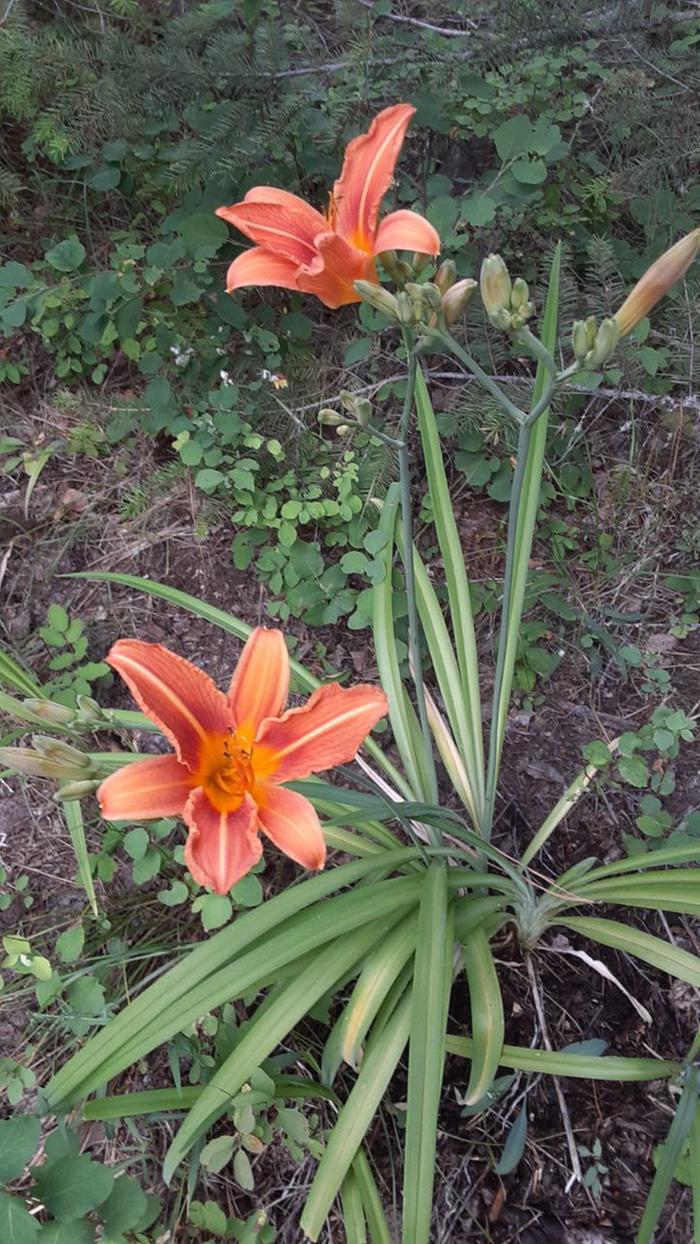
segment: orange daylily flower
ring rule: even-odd
[[[269,285],[314,294],[330,309],[360,301],[352,283],[357,279],[379,283],[374,258],[386,250],[409,250],[436,256],[440,249],[440,239],[434,227],[420,215],[407,210],[397,210],[378,222],[380,204],[390,184],[408,125],[416,110],[411,104],[397,104],[377,114],[367,133],[357,137],[348,145],[340,178],[335,183],[326,212],[321,213],[292,193],[272,187],[255,187],[248,192],[242,202],[218,209],[216,214],[237,227],[257,245],[234,260],[227,273],[227,292],[232,293],[240,287]]]
[[[97,792],[103,817],[110,820],[153,819],[181,814],[189,829],[184,858],[195,881],[223,895],[258,861],[263,850],[257,831],[262,830],[284,853],[307,869],[322,869],[327,851],[320,822],[311,802],[281,784],[351,760],[369,731],[387,711],[386,697],[379,688],[360,684],[345,690],[334,683],[317,688],[304,706],[284,711],[289,691],[289,659],[282,631],[257,627],[246,642],[226,696],[202,670],[160,645],[133,640],[118,640],[106,658],[128,686],[138,705],[170,741],[176,753],[131,763],[107,777]]]

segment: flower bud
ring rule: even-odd
[[[395,250],[388,250],[379,254],[378,259],[384,269],[395,283],[402,284],[403,280],[399,266],[398,256]]]
[[[0,748],[0,764],[3,764],[17,772],[33,776],[60,779],[84,779],[90,772],[90,758],[74,749],[70,749],[80,761],[54,753],[46,746],[35,750],[28,748]],[[46,740],[46,743],[57,742],[54,740]]]
[[[510,331],[513,325],[513,318],[510,312],[501,307],[493,312],[490,316],[491,321],[495,327],[505,331]]]
[[[372,410],[372,404],[367,398],[359,398],[356,402],[356,415],[357,421],[361,427],[366,428],[370,421]]]
[[[527,284],[523,278],[517,277],[513,283],[511,292],[510,305],[513,310],[517,311],[526,306],[529,301],[529,289]]]
[[[407,327],[413,326],[417,321],[414,305],[409,295],[406,291],[401,291],[396,297],[396,312],[399,323]]]
[[[644,318],[654,306],[685,274],[695,259],[700,249],[700,227],[680,240],[663,254],[644,274],[615,314],[614,319],[619,336],[624,337]]]
[[[595,368],[603,366],[614,353],[617,346],[619,336],[616,324],[613,319],[604,319],[601,323],[596,335],[595,343],[590,358],[590,365]]]
[[[33,715],[48,723],[56,725],[66,725],[74,721],[76,714],[74,710],[64,705],[44,699],[27,698],[23,702]]]
[[[424,317],[427,310],[427,304],[424,292],[424,286],[415,282],[407,282],[405,286],[405,291],[410,299],[415,317],[416,322],[420,322]]]
[[[379,285],[368,281],[359,280],[354,282],[354,287],[361,300],[380,312],[395,320],[397,319],[396,297]]]
[[[455,283],[457,276],[457,270],[454,261],[450,259],[445,259],[438,269],[433,282],[437,287],[443,296]]]
[[[571,341],[573,354],[579,363],[583,363],[591,347],[589,341],[589,335],[586,321],[578,320],[574,322],[572,329]]]
[[[443,306],[442,295],[438,287],[433,282],[427,282],[423,287],[424,300],[429,310],[438,315],[442,315]]]
[[[356,399],[353,393],[348,390],[344,389],[339,392],[339,400],[344,410],[353,414],[355,413]]]
[[[95,792],[100,784],[100,780],[77,780],[66,784],[60,787],[56,794],[56,798],[63,801],[74,800],[78,800]]]
[[[336,428],[336,435],[340,438],[344,438],[348,437],[351,433],[351,427],[346,423],[340,423]]]
[[[494,315],[500,311],[509,311],[512,288],[511,279],[504,261],[500,255],[491,254],[483,260],[480,276],[480,287],[482,300],[485,310],[495,324]]]
[[[322,408],[319,412],[317,418],[319,423],[324,426],[337,426],[343,422],[343,417],[330,408]]]
[[[414,274],[419,275],[430,261],[431,256],[422,252],[414,252],[411,261],[411,267]]]
[[[105,713],[99,704],[91,697],[83,695],[77,695],[77,702],[80,718],[83,722],[90,722],[105,720]]]
[[[442,300],[442,307],[447,326],[453,325],[463,313],[471,299],[478,282],[471,278],[465,278],[452,285],[444,294]]]

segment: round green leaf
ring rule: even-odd
[[[536,185],[542,183],[546,178],[547,170],[543,160],[537,157],[523,157],[515,162],[511,169],[512,174],[520,183],[528,185]]]
[[[74,236],[60,242],[46,253],[46,261],[56,270],[62,272],[70,272],[79,268],[85,258],[86,253],[84,245]]]

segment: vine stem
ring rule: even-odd
[[[417,365],[417,357],[412,334],[404,328],[402,334],[408,358],[408,373],[397,447],[400,478],[401,518],[404,552],[403,556],[408,613],[409,661],[414,684],[419,721],[425,749],[432,800],[437,803],[438,795],[437,779],[432,739],[429,725],[422,668],[420,631],[412,550],[413,540],[410,465],[408,442],[411,414],[414,406]]]

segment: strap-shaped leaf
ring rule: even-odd
[[[363,1148],[360,1146],[353,1160],[353,1168],[362,1200],[366,1220],[372,1244],[394,1244],[382,1203],[370,1165]]]
[[[181,1001],[216,972],[235,960],[287,920],[334,892],[383,870],[397,868],[419,857],[415,848],[404,848],[398,851],[385,853],[381,861],[370,859],[347,864],[305,881],[240,917],[232,924],[207,939],[131,1002],[58,1071],[46,1088],[47,1103],[53,1107],[79,1096],[83,1084],[94,1081],[100,1084],[100,1069],[111,1059],[122,1054],[128,1043],[139,1037],[145,1024],[156,1024],[170,1005]],[[156,1037],[151,1049],[160,1043]]]
[[[392,578],[393,572],[394,535],[399,502],[398,486],[392,485],[388,491],[382,507],[379,526],[385,542],[379,556],[384,568],[383,581],[373,587],[373,632],[376,658],[381,680],[389,705],[389,714],[394,737],[409,784],[414,794],[407,797],[429,799],[430,785],[426,772],[425,760],[421,758],[421,744],[420,727],[414,710],[404,690],[396,648],[393,606],[394,595]]]
[[[651,853],[619,860],[610,864],[591,869],[586,875],[585,880],[586,884],[611,877],[632,873],[644,875],[651,869],[669,865],[684,863],[700,859],[700,844],[686,844],[662,848]]]
[[[548,1074],[567,1077],[630,1082],[653,1080],[677,1075],[680,1069],[680,1063],[648,1058],[630,1058],[614,1056],[596,1056],[506,1045],[502,1047],[500,1065],[507,1068],[537,1074]],[[445,1044],[447,1053],[471,1059],[474,1048],[472,1039],[448,1034]]]
[[[234,1049],[218,1069],[184,1122],[166,1154],[163,1170],[164,1181],[170,1182],[174,1171],[192,1146],[222,1113],[226,1112],[230,1099],[238,1093],[246,1080],[320,998],[361,960],[375,942],[385,936],[392,923],[390,917],[383,916],[354,929],[351,937],[347,933],[329,943],[299,975],[282,988],[270,1005],[263,1005],[248,1022]]]
[[[98,917],[98,906],[90,864],[81,805],[79,800],[63,801],[62,807],[77,863],[79,876],[94,915]]]
[[[478,812],[482,810],[484,794],[484,762],[481,705],[478,664],[470,590],[460,538],[447,482],[436,419],[423,373],[417,368],[415,397],[418,422],[438,541],[444,565],[452,631],[460,674],[461,691],[469,722],[470,775],[474,783]]]
[[[430,659],[450,724],[466,774],[468,789],[467,805],[474,824],[478,829],[482,809],[483,789],[483,747],[475,744],[468,703],[464,699],[458,664],[438,599],[418,550],[413,545],[413,560],[418,610]],[[399,550],[404,557],[402,531],[397,527],[396,537]]]
[[[700,988],[700,958],[657,937],[612,920],[595,917],[557,917],[556,923],[578,932],[595,941],[633,956],[675,977]]]
[[[404,1163],[403,1244],[429,1244],[438,1115],[443,1075],[445,1030],[452,973],[453,935],[454,920],[452,911],[448,906],[447,870],[444,864],[432,863],[426,872],[418,919],[412,1000]]]
[[[100,1069],[100,1080],[111,1079],[122,1070],[201,1015],[227,1002],[304,971],[323,946],[342,933],[352,935],[355,929],[381,911],[392,925],[402,911],[416,903],[420,892],[420,877],[390,880],[378,886],[361,888],[326,901],[286,922],[273,936],[254,946],[250,951],[208,978],[181,1000],[168,1006],[154,1023],[146,1023],[137,1035]],[[82,1091],[93,1091],[93,1081]]]
[[[367,1244],[367,1233],[363,1202],[355,1171],[352,1164],[340,1188],[340,1196],[343,1224],[345,1231],[346,1244]]]
[[[679,912],[689,915],[700,915],[700,869],[655,869],[647,873],[630,876],[614,877],[589,883],[585,879],[576,889],[576,893],[587,899],[613,904]]]
[[[700,1077],[695,1066],[687,1066],[685,1073],[685,1083],[665,1142],[661,1149],[659,1161],[647,1199],[635,1244],[650,1244],[659,1221],[675,1170],[700,1108]]]
[[[588,765],[576,776],[560,799],[545,819],[527,847],[521,858],[521,868],[525,868],[542,848],[556,828],[565,818],[588,788],[598,772],[597,768],[592,765]],[[609,743],[611,753],[614,745]]]
[[[381,944],[368,956],[349,1000],[335,1024],[325,1044],[323,1056],[323,1079],[326,1084],[332,1084],[342,1060],[354,1068],[358,1065],[364,1040],[386,997],[387,993],[415,950],[417,914],[412,911],[394,927]]]
[[[538,507],[547,431],[548,411],[544,411],[533,425],[520,427],[516,467],[510,503],[503,606],[494,687],[487,781],[486,812],[489,833],[493,813],[496,787],[504,738],[529,568],[531,550]],[[542,343],[551,354],[555,350],[558,316],[561,248],[558,244],[553,258],[541,334]],[[539,361],[532,396],[532,410],[537,406],[544,394],[550,376],[544,363]]]
[[[408,1040],[411,1020],[411,993],[407,992],[383,1025],[377,1037],[373,1033],[368,1043],[358,1078],[328,1138],[326,1148],[316,1171],[300,1222],[301,1228],[312,1241],[317,1240],[331,1206],[349,1166],[358,1150],[379,1106]]]
[[[480,924],[463,938],[464,961],[469,991],[473,1049],[470,1076],[464,1103],[470,1105],[484,1097],[491,1087],[501,1059],[505,1027],[505,1022],[502,998],[496,969],[488,939]]]

